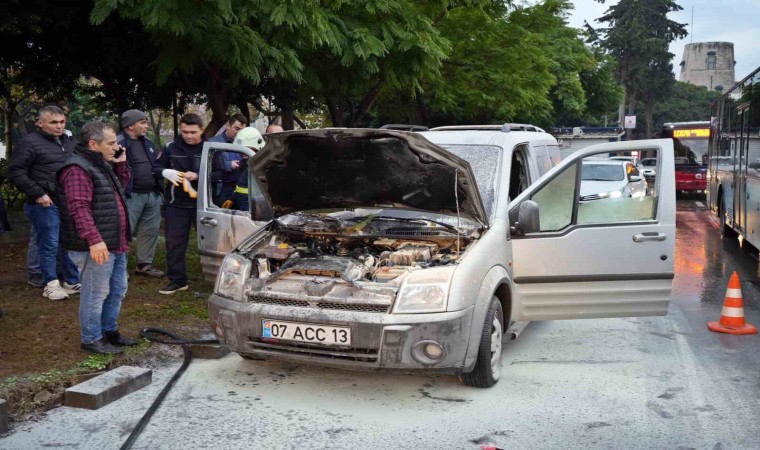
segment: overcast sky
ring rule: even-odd
[[[671,19],[681,23],[685,23],[690,34],[686,39],[672,43],[669,51],[675,55],[673,62],[677,77],[680,69],[679,64],[682,58],[685,44],[692,42],[711,42],[716,41],[733,42],[736,63],[735,72],[737,81],[744,78],[760,66],[760,0],[676,0],[683,10],[671,15]],[[607,0],[604,5],[592,0],[572,0],[575,8],[569,19],[570,26],[581,27],[585,19],[593,26],[600,26],[594,20],[603,15],[609,5],[617,3],[617,0]],[[694,19],[692,28],[692,6],[694,10]]]

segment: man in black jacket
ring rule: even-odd
[[[62,300],[73,294],[78,294],[80,289],[78,270],[71,260],[59,246],[59,233],[60,219],[58,207],[55,202],[56,182],[56,172],[60,169],[75,147],[75,142],[64,133],[66,118],[63,110],[56,106],[46,106],[39,109],[36,124],[39,129],[30,133],[20,140],[11,157],[8,170],[9,179],[26,195],[27,202],[24,206],[25,214],[31,222],[36,236],[39,265],[42,272],[44,288],[43,296],[53,300]],[[63,284],[58,279],[57,264],[60,264],[63,277]]]
[[[135,109],[124,111],[121,117],[122,132],[117,136],[119,145],[126,149],[127,160],[132,176],[125,188],[129,213],[130,228],[136,233],[137,261],[136,274],[159,278],[164,276],[163,272],[152,265],[160,230],[163,180],[160,175],[156,175],[156,159],[158,155],[154,145],[146,136],[149,128],[146,113]]]
[[[188,280],[186,270],[185,257],[189,242],[190,227],[196,227],[196,192],[203,145],[203,120],[198,114],[187,113],[179,121],[180,136],[173,142],[166,145],[158,159],[155,172],[168,180],[164,195],[166,248],[168,285],[158,291],[162,294],[169,295],[175,292],[188,289]]]

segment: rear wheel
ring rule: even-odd
[[[490,387],[496,384],[500,377],[502,357],[502,345],[504,325],[504,321],[501,303],[496,296],[493,296],[485,320],[480,343],[479,350],[475,366],[473,371],[461,375],[460,379],[463,384],[473,387],[485,388]]]

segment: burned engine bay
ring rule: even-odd
[[[361,289],[365,282],[377,283],[389,287],[399,287],[408,273],[430,267],[451,265],[457,263],[467,248],[480,234],[476,228],[462,230],[451,226],[423,219],[402,219],[372,215],[346,220],[322,214],[307,215],[298,214],[297,220],[284,224],[278,221],[272,222],[267,233],[247,249],[243,249],[252,263],[251,278],[246,290],[249,295],[278,280],[313,281],[306,286],[308,295],[322,296],[337,283]]]

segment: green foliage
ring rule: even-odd
[[[87,359],[83,361],[78,364],[78,368],[87,372],[89,372],[105,370],[113,360],[113,355],[90,355]]]
[[[655,130],[660,129],[664,123],[671,122],[696,121],[710,121],[710,103],[720,97],[720,92],[710,91],[705,87],[677,81],[668,96],[660,99],[656,102],[653,116]],[[643,110],[639,112],[643,115]]]

